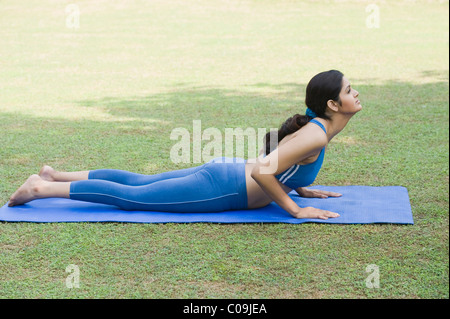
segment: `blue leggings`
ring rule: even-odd
[[[125,210],[140,210],[170,212],[214,212],[243,209],[247,209],[247,195],[245,177],[245,162],[223,162],[222,158],[218,158],[200,166],[152,175],[144,175],[121,170],[107,169],[94,170],[90,171],[88,180],[70,182],[70,199],[113,205]]]

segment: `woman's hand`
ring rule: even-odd
[[[299,208],[296,212],[292,214],[295,218],[305,218],[322,219],[326,220],[329,218],[335,218],[340,216],[339,214],[332,212],[315,208],[314,207],[310,207],[300,208],[299,206]]]
[[[342,196],[342,194],[334,192],[327,191],[314,189],[301,188],[297,188],[299,189],[296,189],[297,193],[302,197],[309,198],[323,198],[334,197],[338,197]]]

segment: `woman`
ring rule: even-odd
[[[315,75],[307,85],[305,103],[308,108],[305,116],[297,114],[286,121],[280,128],[276,137],[270,133],[266,135],[264,155],[252,162],[235,159],[230,163],[216,159],[200,166],[153,175],[146,175],[117,170],[106,169],[74,172],[59,172],[45,165],[38,175],[33,175],[10,197],[9,206],[21,205],[37,198],[58,197],[114,205],[126,210],[142,210],[176,212],[213,212],[264,207],[273,201],[296,218],[314,218],[325,219],[339,217],[336,213],[312,207],[299,207],[287,194],[294,188],[300,196],[325,198],[329,196],[336,197],[342,194],[304,188],[313,182],[322,165],[325,149],[330,140],[343,129],[354,114],[361,110],[358,92],[352,88],[348,80],[339,71],[332,70]]]

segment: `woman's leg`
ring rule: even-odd
[[[70,186],[70,199],[113,205],[125,210],[141,210],[171,212],[215,212],[234,209],[247,209],[247,199],[245,177],[245,164],[232,165],[228,164],[215,164],[213,165],[206,165],[192,174],[184,176],[165,179],[141,186],[130,186],[104,180],[94,179],[72,182]]]
[[[139,186],[130,186],[104,180],[93,179],[70,182],[52,182],[44,180],[38,175],[32,175],[11,197],[9,206],[14,206],[26,203],[32,200],[40,198],[59,197],[98,203],[113,205],[125,210],[142,210],[176,212],[212,212],[246,208],[247,200],[245,181],[245,167],[242,163],[239,167],[231,168],[227,164],[206,166],[192,174],[185,176],[166,179],[157,181],[150,184]]]
[[[141,186],[151,184],[155,182],[170,179],[183,177],[194,174],[204,168],[206,164],[199,166],[183,169],[165,172],[157,174],[150,175],[135,173],[123,170],[113,169],[103,169],[93,170],[89,172],[88,179],[96,179],[108,181],[130,186]]]
[[[115,169],[101,169],[88,171],[68,172],[59,172],[48,166],[44,166],[40,171],[39,176],[48,181],[56,181],[63,182],[78,181],[92,179],[98,179],[110,181],[126,185],[135,186],[147,185],[160,180],[182,177],[193,174],[203,168],[203,165],[195,167],[188,168],[151,175],[141,174]]]
[[[47,181],[62,182],[69,182],[74,181],[85,180],[89,178],[89,171],[66,172],[60,172],[55,170],[51,167],[47,165],[46,165],[41,168],[41,169],[39,173],[39,176],[43,179]]]

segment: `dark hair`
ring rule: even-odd
[[[343,73],[336,70],[330,70],[315,75],[309,82],[306,88],[306,93],[305,102],[306,106],[314,112],[319,118],[330,119],[325,113],[327,108],[327,101],[332,100],[341,104],[339,96],[342,86]],[[277,133],[277,143],[271,143],[271,138],[274,132],[268,132],[265,136],[265,154],[267,155],[276,148],[279,142],[286,136],[295,132],[308,123],[313,118],[306,115],[295,114],[295,115],[287,119],[281,126]]]

